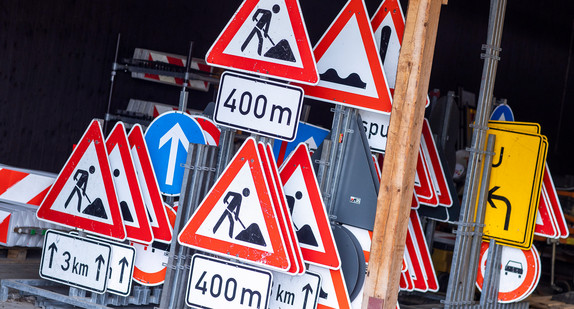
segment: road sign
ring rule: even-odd
[[[558,226],[557,220],[551,205],[549,201],[548,194],[545,189],[543,185],[541,190],[539,204],[535,224],[534,234],[540,236],[551,238],[559,238],[560,230]]]
[[[208,309],[223,308],[235,308],[239,309],[256,308],[268,308],[269,300],[269,296],[271,291],[272,275],[269,271],[248,266],[243,264],[239,264],[221,260],[199,254],[195,254],[192,259],[188,284],[186,299],[187,305],[194,308],[204,308]]]
[[[42,278],[77,287],[101,294],[106,291],[106,287],[111,250],[110,246],[106,243],[61,232],[52,230],[48,230],[45,236],[40,267],[40,275]]]
[[[428,206],[434,207],[438,206],[438,198],[436,194],[436,191],[431,180],[430,172],[429,167],[425,160],[423,150],[419,146],[419,151],[415,177],[414,191],[416,194],[419,202],[424,204]]]
[[[319,295],[321,288],[321,275],[309,271],[305,271],[303,275],[299,276],[292,276],[277,272],[273,272],[273,283],[270,298],[269,308],[296,309],[314,309],[316,308]]]
[[[204,133],[205,140],[207,145],[215,146],[219,146],[220,134],[221,134],[220,130],[211,119],[201,116],[192,116],[198,123],[201,127]]]
[[[293,221],[303,256],[306,262],[321,265],[333,269],[338,269],[341,263],[325,208],[312,165],[308,150],[305,144],[301,143],[286,161],[281,168],[280,173],[281,180]]]
[[[107,292],[123,296],[127,296],[131,293],[132,280],[135,258],[135,248],[129,245],[121,243],[109,241],[88,235],[89,238],[109,245],[111,249],[107,286],[106,292]]]
[[[251,263],[281,271],[288,271],[290,265],[277,217],[270,194],[270,190],[264,172],[261,158],[258,152],[256,143],[253,138],[248,138],[196,210],[179,235],[180,244],[215,254],[239,259]]]
[[[509,105],[503,104],[496,106],[491,115],[490,120],[499,121],[514,121],[514,116],[512,110]]]
[[[424,269],[425,273],[424,276],[426,280],[427,290],[433,292],[437,292],[439,289],[438,281],[434,267],[431,257],[430,251],[428,247],[419,216],[417,210],[411,210],[409,224],[408,228],[416,244],[417,253],[420,258],[421,265]]]
[[[166,266],[168,262],[169,252],[165,244],[155,243],[151,245],[140,244],[135,242],[130,242],[130,245],[133,246],[136,251],[136,256],[134,264],[133,279],[140,284],[146,286],[156,286],[164,283],[166,274]]]
[[[379,153],[385,153],[389,121],[390,119],[390,115],[371,112],[367,111],[361,110],[359,112],[363,123],[363,127],[365,131],[371,151]]]
[[[391,94],[394,94],[398,64],[398,60],[404,32],[405,20],[400,1],[396,0],[384,0],[379,7],[373,16],[371,22],[376,45],[378,49],[381,60],[390,90]],[[425,107],[428,107],[430,103],[429,97],[427,96]]]
[[[299,5],[298,0],[246,0],[240,7],[207,53],[206,62],[212,65],[252,73],[262,74],[290,81],[294,81],[312,85],[316,84],[319,78],[313,54]]]
[[[172,229],[168,222],[166,213],[150,157],[141,126],[138,124],[135,124],[128,135],[128,139],[131,149],[132,156],[134,163],[145,205],[147,209],[148,216],[155,241],[166,243],[170,243],[172,238]]]
[[[343,275],[342,269],[334,270],[314,265],[309,265],[309,270],[320,275],[322,279],[321,289],[319,295],[317,309],[351,309],[350,299]]]
[[[373,33],[363,0],[349,0],[326,32],[315,47],[314,51],[320,76],[320,82],[315,86],[302,86],[307,97],[328,102],[376,112],[391,113],[391,96],[378,52],[374,40]]]
[[[303,90],[299,87],[234,73],[225,72],[222,74],[214,114],[214,121],[218,124],[274,138],[291,141],[295,139],[303,101]]]
[[[418,250],[418,244],[416,239],[412,228],[412,224],[409,219],[408,228],[406,238],[405,248],[407,259],[407,266],[413,282],[414,286],[414,290],[422,292],[428,291],[428,287],[427,282],[425,276],[425,271],[420,252]]]
[[[297,134],[294,140],[290,142],[278,140],[275,141],[273,145],[273,151],[274,155],[277,159],[277,165],[280,166],[296,147],[302,142],[307,144],[312,156],[312,154],[322,143],[329,133],[330,131],[326,129],[310,124],[302,122],[299,122],[299,126],[297,130]]]
[[[425,160],[430,167],[432,167],[431,175],[436,183],[435,189],[438,197],[438,205],[446,207],[451,207],[453,203],[453,199],[449,190],[447,180],[443,166],[441,162],[437,146],[434,140],[430,125],[427,119],[424,119],[421,140],[423,154],[429,159]]]
[[[548,195],[549,202],[553,211],[555,215],[557,224],[560,231],[560,238],[568,238],[569,234],[569,230],[565,218],[555,186],[547,163],[544,170],[543,185]]]
[[[497,135],[494,149],[495,153],[492,166],[489,185],[488,204],[485,211],[485,222],[484,235],[485,239],[494,238],[498,243],[525,249],[531,248],[532,240],[541,187],[547,144],[546,138],[541,135],[490,128],[488,133]]]
[[[285,243],[286,244],[291,266],[288,272],[294,274],[303,274],[305,271],[305,267],[303,258],[295,232],[292,220],[287,204],[286,198],[280,180],[278,169],[271,151],[271,146],[268,144],[259,143],[258,146],[259,152],[264,163],[264,169],[266,177],[270,189],[273,202]]]
[[[122,240],[126,238],[126,234],[115,190],[111,171],[100,125],[94,119],[87,129],[66,163],[37,211],[37,217],[42,220],[59,224],[73,228],[77,228],[92,232],[96,234]]]
[[[162,114],[153,120],[146,131],[145,135],[145,139],[156,176],[160,190],[163,194],[171,196],[176,196],[180,194],[183,180],[184,166],[186,161],[188,148],[190,143],[201,144],[205,144],[205,139],[201,127],[194,118],[185,113],[175,111]]]
[[[498,298],[498,303],[508,303],[520,301],[525,298],[533,292],[539,281],[541,273],[540,255],[534,246],[527,250],[522,250],[505,246],[502,246],[502,252]],[[489,249],[487,243],[482,243],[476,282],[477,287],[482,290],[487,259]]]
[[[150,243],[154,240],[150,224],[148,220],[147,213],[132,157],[126,133],[125,128],[122,122],[117,122],[106,141],[106,148],[108,153],[108,157],[112,171],[113,179],[117,194],[124,224],[126,228],[126,234],[127,238],[145,243]]]

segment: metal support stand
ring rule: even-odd
[[[216,171],[215,167],[217,155],[217,147],[195,144],[190,144],[188,150],[188,154],[182,187],[182,191],[180,199],[180,205],[177,210],[176,221],[174,227],[174,234],[170,248],[169,257],[163,291],[159,308],[184,308],[187,282],[190,267],[189,262],[191,258],[193,250],[180,245],[177,240],[177,235],[196,209],[203,197],[211,187],[214,177]]]
[[[478,250],[474,249],[469,235],[473,235],[480,223],[474,220],[476,209],[476,198],[479,190],[480,176],[484,155],[483,148],[485,144],[488,118],[491,110],[493,90],[499,56],[501,39],[506,6],[506,0],[491,0],[487,44],[482,46],[486,53],[481,56],[484,60],[483,72],[476,118],[474,128],[466,179],[460,216],[454,250],[448,289],[445,301],[445,308],[468,308],[474,304],[474,285],[476,268],[468,264],[470,259],[474,264],[477,257],[470,254],[478,255]],[[479,239],[479,235],[474,236]]]
[[[333,202],[333,198],[340,176],[341,166],[343,162],[343,155],[348,139],[348,133],[351,133],[350,129],[351,121],[356,118],[359,110],[338,105],[334,109],[334,115],[331,133],[330,150],[327,151],[328,157],[328,164],[324,164],[319,170],[317,177],[322,189],[323,198],[330,220],[336,219],[333,214],[334,207]]]

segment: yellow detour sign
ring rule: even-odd
[[[545,136],[538,134],[540,128],[537,124],[509,122],[490,122],[488,133],[496,136],[489,187],[488,197],[486,205],[484,235],[485,240],[495,239],[498,243],[522,249],[529,249],[532,244],[534,230],[547,151],[547,141]]]

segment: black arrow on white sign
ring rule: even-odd
[[[100,272],[102,264],[106,263],[105,262],[103,256],[100,254],[96,259],[96,261],[98,264],[96,279],[96,281],[99,281]]]

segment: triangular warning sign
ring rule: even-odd
[[[549,201],[548,194],[544,185],[543,185],[541,189],[540,199],[539,204],[538,211],[535,223],[535,228],[534,233],[540,236],[552,238],[559,238],[560,231],[558,225],[554,211],[551,206]]]
[[[121,212],[124,222],[128,239],[150,244],[153,240],[153,236],[150,224],[148,220],[147,213],[140,188],[127,137],[125,127],[122,122],[117,122],[106,140],[106,148],[108,152],[108,156]]]
[[[299,5],[298,0],[247,0],[243,3],[214,43],[206,55],[206,63],[213,65],[253,73],[268,75],[278,78],[312,85],[317,84],[319,79],[314,58]]]
[[[378,48],[384,71],[391,94],[394,94],[398,64],[398,60],[404,34],[405,20],[404,15],[399,0],[384,0],[376,11],[371,20],[371,24],[376,44]],[[425,107],[428,107],[430,103],[429,97],[427,96]]]
[[[384,0],[381,4],[372,18],[371,22],[376,44],[379,48],[380,52],[380,56],[387,79],[388,84],[390,88],[395,89],[395,84],[398,64],[399,52],[401,47],[405,24],[403,12],[398,0]]]
[[[424,234],[421,222],[417,210],[411,210],[409,223],[408,228],[408,233],[410,233],[415,243],[416,248],[417,256],[421,265],[425,272],[426,285],[428,290],[434,292],[438,291],[439,287],[438,282],[432,261],[430,253]]]
[[[315,86],[302,86],[307,97],[329,102],[377,112],[391,113],[391,95],[386,80],[379,54],[374,41],[373,33],[363,0],[350,0],[337,17],[315,47],[314,51],[320,76],[320,82]]]
[[[434,207],[438,206],[438,197],[436,191],[432,182],[429,167],[426,161],[423,153],[422,146],[420,146],[419,149],[418,159],[416,169],[414,190],[420,203],[424,204],[428,206]]]
[[[181,232],[178,239],[180,244],[215,254],[239,259],[248,262],[282,271],[286,271],[291,267],[271,198],[261,159],[254,139],[248,138],[207,195]]]
[[[143,131],[140,125],[135,124],[128,135],[128,139],[141,191],[147,211],[148,217],[152,230],[155,242],[170,243],[172,238],[172,229],[168,221],[158,184],[151,161],[147,146],[144,139]]]
[[[103,236],[122,240],[126,238],[126,234],[115,190],[105,145],[101,128],[98,122],[93,120],[87,129],[66,163],[37,211],[37,217],[42,220],[88,231]]]
[[[280,181],[278,169],[272,152],[271,146],[268,144],[258,143],[258,149],[261,157],[264,162],[264,170],[269,187],[273,194],[271,194],[280,225],[283,236],[289,256],[291,266],[288,272],[294,274],[301,274],[305,273],[304,259],[295,233],[291,215],[290,215],[282,185]]]
[[[560,238],[568,238],[569,234],[569,231],[558,195],[549,169],[548,164],[545,165],[543,180],[543,187],[545,188],[550,206],[553,210],[556,220],[557,225],[559,230]]]
[[[301,143],[292,153],[281,168],[280,175],[289,208],[292,216],[302,253],[306,262],[321,265],[333,269],[338,269],[341,263],[325,208],[306,144]]]
[[[429,167],[430,176],[437,194],[438,204],[445,207],[452,207],[453,201],[448,186],[446,175],[439,156],[438,149],[434,140],[430,125],[427,119],[424,119],[421,140],[421,144],[420,151],[423,151],[423,154]]]
[[[312,265],[309,265],[309,271],[311,271],[319,274],[322,278],[317,307],[317,309],[350,309],[351,307],[350,299],[342,269],[334,270],[324,268]]]

